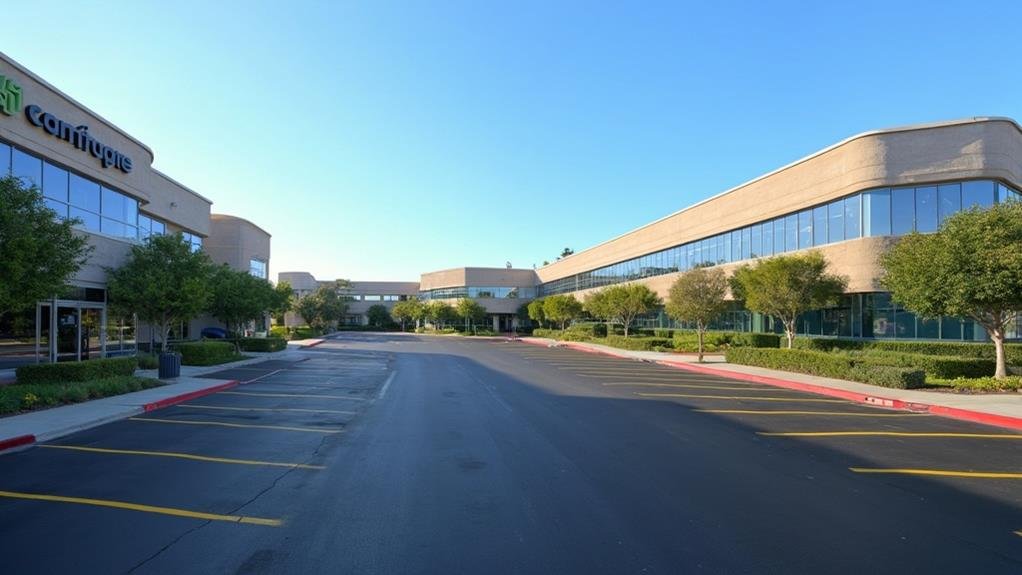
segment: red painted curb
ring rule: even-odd
[[[144,412],[148,412],[171,406],[186,401],[214,393],[234,387],[241,383],[237,380],[233,380],[223,384],[200,390],[174,396],[143,405]]]
[[[35,443],[36,439],[34,435],[26,435],[18,436],[6,439],[0,440],[0,452],[15,448],[33,444]]]

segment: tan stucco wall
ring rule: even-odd
[[[420,290],[426,290],[451,287],[473,286],[482,287],[530,287],[536,285],[537,278],[534,271],[528,269],[478,268],[464,267],[425,273],[420,276]]]
[[[537,272],[541,281],[547,282],[744,226],[819,204],[869,188],[976,178],[1003,179],[1017,186],[1022,180],[1022,132],[1012,120],[979,118],[926,126],[867,133],[847,140],[790,165],[628,233],[540,268]]]
[[[249,272],[251,259],[258,259],[267,263],[268,275],[270,262],[271,236],[266,231],[245,219],[223,214],[211,214],[210,219],[210,236],[204,240],[204,249],[215,263],[224,263],[235,270]]]

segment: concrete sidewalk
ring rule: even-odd
[[[826,395],[877,406],[927,412],[939,415],[1016,429],[1022,429],[1022,393],[969,394],[934,391],[893,389],[855,382],[784,371],[727,363],[721,354],[705,355],[703,363],[698,363],[695,354],[682,354],[646,351],[630,351],[587,342],[562,342],[545,338],[525,337],[521,341],[536,345],[559,346],[626,359],[647,361],[683,369]]]

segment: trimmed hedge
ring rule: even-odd
[[[285,339],[281,337],[268,337],[264,338],[242,338],[238,340],[238,345],[242,351],[255,352],[273,352],[283,350],[287,348],[287,343]]]
[[[673,342],[671,339],[654,337],[627,337],[614,335],[610,335],[605,338],[601,338],[597,343],[621,349],[640,351],[656,351],[673,348]]]
[[[78,402],[152,388],[162,385],[159,380],[124,375],[107,378],[69,383],[19,384],[0,386],[0,415]]]
[[[921,369],[929,376],[941,379],[988,377],[996,371],[996,360],[970,357],[960,357],[918,354],[868,349],[869,350],[848,353],[854,358],[860,357],[873,364]]]
[[[201,366],[215,365],[240,359],[244,357],[237,353],[234,344],[224,341],[205,340],[196,342],[188,342],[177,344],[176,349],[182,357],[182,365]]]
[[[800,349],[808,349],[829,351],[833,349],[848,350],[869,350],[888,351],[928,355],[965,357],[987,359],[995,359],[995,349],[992,343],[891,341],[887,340],[852,340],[829,338],[816,338],[798,337],[794,342],[794,347]],[[1011,365],[1022,365],[1022,343],[1005,343],[1006,362]]]
[[[945,387],[950,387],[957,392],[977,392],[1022,391],[1022,377],[1016,376],[1010,376],[1002,380],[998,380],[991,377],[987,377],[967,379],[962,378],[946,380],[928,380],[929,385]]]
[[[908,389],[922,388],[925,384],[925,373],[918,369],[873,364],[861,359],[854,359],[850,356],[809,350],[798,350],[739,347],[732,347],[726,353],[726,360],[730,363],[755,366],[814,375],[862,382],[885,387]]]
[[[781,344],[781,336],[776,334],[764,333],[737,333],[732,336],[730,344],[736,346],[762,348],[779,348]]]
[[[120,376],[129,376],[133,375],[138,365],[138,359],[135,356],[108,358],[75,362],[27,365],[16,368],[16,376],[18,384],[54,384],[83,381]]]

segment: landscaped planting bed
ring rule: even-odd
[[[65,383],[16,384],[0,387],[0,414],[10,414],[66,404],[75,403],[147,389],[163,385],[159,380],[132,376],[117,376],[106,378]]]

